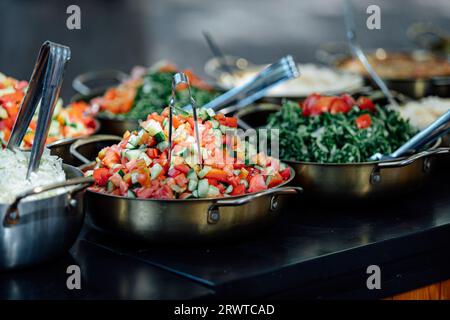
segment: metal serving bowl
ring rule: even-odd
[[[435,156],[449,154],[450,148],[438,148],[440,142],[428,150],[406,157],[389,161],[378,161],[359,163],[341,164],[305,162],[301,161],[283,160],[293,168],[296,174],[294,184],[300,185],[304,188],[306,196],[340,199],[364,199],[384,197],[395,197],[419,189],[430,178],[438,163]],[[236,115],[240,122],[255,128],[261,127],[265,125],[268,115],[280,109],[280,105],[266,104],[250,106],[240,111]]]
[[[256,193],[220,199],[202,199],[166,200],[127,198],[95,192],[88,189],[86,193],[86,211],[93,225],[99,229],[117,235],[149,242],[186,242],[229,238],[250,233],[269,225],[280,215],[282,207],[287,203],[284,195],[296,194],[302,190],[298,187],[286,186],[294,177],[294,171],[291,169],[291,179],[280,186]]]
[[[68,179],[74,179],[69,185],[66,181],[66,186],[75,184],[79,186],[70,189],[66,192],[45,198],[20,202],[28,196],[38,194],[49,189],[41,188],[36,188],[18,198],[18,202],[11,205],[7,204],[0,204],[0,270],[5,270],[39,264],[59,256],[68,251],[76,239],[81,229],[84,217],[83,206],[83,192],[87,184],[81,184],[77,182],[82,175],[80,170],[72,166],[63,164],[63,168]]]
[[[94,227],[112,234],[149,242],[186,242],[219,239],[250,233],[270,224],[281,212],[283,206],[287,199],[283,196],[299,193],[302,189],[298,187],[287,186],[293,180],[295,173],[291,168],[291,178],[280,186],[256,193],[223,198],[172,200],[144,199],[121,197],[87,190],[85,198],[86,212]],[[88,159],[95,159],[99,150],[97,146],[102,142],[115,140],[110,136],[94,136],[84,140],[77,141],[71,148],[71,154],[87,164],[83,166],[83,170],[92,169],[93,165]],[[121,138],[116,138],[116,143]]]

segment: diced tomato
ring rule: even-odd
[[[181,173],[181,172],[173,167],[172,167],[170,168],[169,168],[168,172],[168,176],[173,177],[175,177]]]
[[[114,151],[110,149],[109,148],[106,152],[104,159],[103,158],[102,162],[106,167],[111,168],[112,168],[114,164],[120,163],[121,158],[119,154]]]
[[[181,172],[185,174],[187,174],[190,170],[189,166],[185,164],[178,164],[180,165],[175,165],[174,168]]]
[[[368,114],[364,114],[360,116],[355,120],[355,121],[358,128],[360,129],[364,129],[370,127],[371,123],[371,116]]]
[[[153,190],[149,188],[139,188],[135,190],[137,198],[151,198],[153,194]]]
[[[179,195],[179,199],[184,199],[188,198],[191,194],[190,192],[185,192]]]
[[[205,176],[206,178],[210,178],[215,179],[222,182],[228,182],[228,178],[227,174],[224,170],[212,168]]]
[[[148,148],[146,152],[148,156],[152,159],[157,158],[158,156],[158,149],[154,148]]]
[[[350,106],[341,98],[337,98],[331,103],[329,111],[331,114],[342,113],[346,113],[350,111],[351,110],[351,106]]]
[[[185,187],[187,185],[188,181],[188,180],[185,174],[183,173],[181,173],[174,178],[177,185],[181,187]]]
[[[236,128],[237,126],[237,118],[231,117],[225,117],[224,119],[220,119],[219,122],[220,124],[225,126],[232,127]]]
[[[359,106],[360,110],[364,110],[375,111],[376,109],[375,105],[372,101],[372,100],[366,97],[362,96],[360,97],[359,97],[357,101],[357,105]]]
[[[108,180],[111,175],[109,172],[109,169],[105,168],[97,168],[99,169],[95,169],[93,173],[93,177],[97,185],[101,186],[105,186]]]
[[[356,104],[355,100],[351,95],[347,94],[343,94],[341,97],[341,98],[350,108],[354,106]]]
[[[270,181],[268,185],[269,188],[274,187],[282,183],[283,182],[283,178],[278,172],[274,174]]]
[[[239,186],[240,184],[240,178],[236,176],[232,176],[228,178],[228,183],[232,185],[234,187]]]
[[[256,192],[264,190],[268,189],[267,188],[264,178],[261,174],[256,174],[258,175],[253,176],[250,181],[249,184],[248,192],[253,193],[251,192]]]
[[[206,178],[208,179],[208,183],[211,185],[216,186],[220,185],[219,184],[218,180],[211,178]]]
[[[290,177],[290,168],[288,168],[290,167],[286,168],[280,172],[280,174],[284,180],[288,180]]]
[[[239,184],[239,185],[233,187],[233,191],[229,194],[236,196],[234,195],[240,195],[245,193],[245,186],[243,184]]]
[[[189,123],[192,129],[194,129],[195,128],[194,123],[194,121],[192,117],[188,118],[187,122]],[[198,118],[198,124],[201,124],[202,123],[202,119]]]

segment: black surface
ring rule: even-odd
[[[292,202],[280,220],[267,232],[241,239],[237,239],[232,243],[216,243],[203,246],[183,244],[177,245],[150,245],[142,243],[132,243],[86,228],[69,256],[57,262],[31,270],[7,273],[0,276],[0,298],[77,298],[82,299],[103,298],[148,299],[182,298],[186,299],[223,297],[326,298],[380,298],[450,278],[450,186],[448,176],[439,176],[435,184],[427,186],[419,192],[395,201],[360,204],[323,205],[324,201],[307,202],[301,201]],[[80,265],[83,277],[83,288],[80,292],[68,291],[65,286],[66,277],[65,270],[70,263]],[[368,290],[366,286],[366,267],[373,264],[380,265],[382,274],[382,290]]]

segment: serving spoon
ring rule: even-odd
[[[388,100],[391,105],[398,107],[398,103],[394,98],[387,86],[380,76],[377,74],[375,70],[369,62],[362,48],[359,44],[357,40],[353,15],[350,0],[344,0],[344,16],[345,20],[346,36],[351,50],[354,56],[358,58],[372,79],[378,86]]]
[[[417,151],[428,144],[435,141],[444,135],[450,132],[450,110],[449,110],[426,128],[418,133],[413,137],[392,153],[388,155],[384,155],[380,153],[376,153],[369,158],[374,161],[381,160],[390,160],[404,156],[412,152]]]
[[[230,76],[233,76],[233,71],[229,65],[228,64],[225,56],[223,52],[217,44],[210,33],[204,30],[203,29],[202,33],[213,55],[217,60],[219,64],[219,67],[222,71]]]
[[[41,157],[43,153],[53,113],[61,88],[64,73],[67,63],[70,59],[70,50],[68,47],[48,41],[46,41],[41,48],[30,80],[28,89],[21,106],[8,143],[7,148],[11,150],[19,148],[28,128],[30,123],[39,104],[38,120],[26,176],[28,180],[31,173],[38,170]]]

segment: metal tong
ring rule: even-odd
[[[395,151],[389,155],[383,155],[380,153],[375,154],[369,159],[374,160],[390,160],[396,158],[402,157],[412,152],[416,152],[426,145],[435,141],[450,131],[450,110],[449,110],[426,128],[418,133]]]
[[[388,100],[390,104],[394,106],[398,106],[398,104],[389,90],[387,86],[371,65],[368,60],[357,40],[354,21],[353,16],[350,0],[344,0],[344,13],[346,32],[347,39],[349,43],[350,48],[354,56],[358,58],[372,79],[378,86]]]
[[[169,145],[168,160],[170,165],[171,163],[172,144],[173,140],[172,137],[173,133],[172,130],[173,116],[173,112],[175,108],[176,91],[178,86],[181,84],[186,84],[188,92],[190,101],[190,105],[192,106],[192,111],[194,122],[194,132],[197,145],[197,149],[199,160],[199,164],[202,165],[202,159],[200,139],[200,135],[198,125],[197,104],[191,93],[191,89],[188,77],[184,73],[180,72],[175,74],[172,81],[172,91],[171,98],[169,102],[169,124],[168,133]]]
[[[263,70],[251,80],[247,83],[239,87],[234,88],[219,96],[202,107],[209,108],[218,111],[229,105],[233,105],[234,109],[238,110],[242,108],[264,96],[268,89],[276,85],[299,76],[300,74],[294,61],[291,55],[287,55],[276,62],[270,65]],[[189,110],[191,106],[186,106],[185,109]]]
[[[30,80],[28,89],[21,106],[8,143],[7,148],[12,150],[19,147],[27,130],[37,108],[40,102],[37,126],[30,157],[27,173],[27,179],[31,173],[37,171],[44,148],[49,129],[51,119],[61,88],[64,73],[68,60],[70,60],[70,49],[65,46],[48,41],[45,41],[41,48]]]

